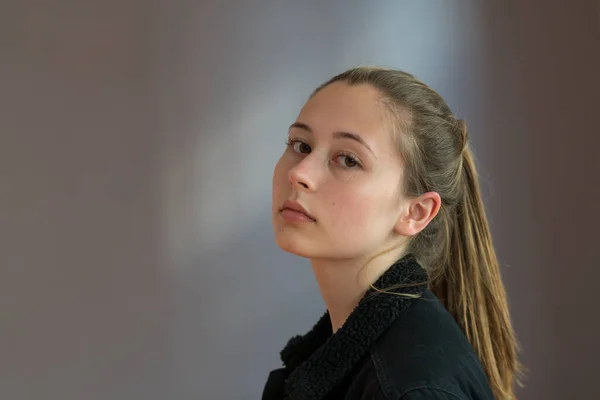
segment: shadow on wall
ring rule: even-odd
[[[600,392],[592,376],[600,352],[596,339],[600,334],[600,320],[586,317],[598,313],[587,283],[600,278],[594,240],[600,216],[595,210],[600,198],[600,186],[591,184],[586,172],[600,170],[597,149],[600,143],[595,115],[600,102],[600,25],[592,2],[567,3],[552,0],[544,2],[542,14],[538,4],[518,2],[485,2],[489,98],[487,113],[491,153],[488,167],[497,188],[497,197],[490,199],[490,210],[495,222],[495,237],[499,254],[509,265],[504,272],[509,291],[515,324],[523,346],[523,361],[531,371],[524,390],[517,392],[519,399],[562,399],[579,397],[600,398]]]

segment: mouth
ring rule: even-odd
[[[293,223],[303,223],[316,222],[316,219],[299,203],[295,201],[291,201],[287,200],[283,205],[280,211],[281,216],[287,221]]]

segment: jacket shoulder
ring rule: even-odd
[[[464,400],[467,398],[460,395],[442,389],[426,387],[412,389],[406,392],[398,400]]]
[[[261,399],[264,400],[279,399],[283,399],[285,396],[284,386],[286,377],[286,372],[284,368],[280,368],[271,371],[266,382],[264,386],[262,395]]]
[[[467,400],[471,398],[465,396],[454,388],[448,387],[444,388],[434,383],[418,385],[405,384],[412,389],[400,389],[405,383],[391,382],[388,377],[376,370],[379,368],[372,357],[368,357],[363,363],[358,373],[351,378],[347,387],[343,385],[342,394],[334,393],[330,398],[349,400],[363,400],[367,399],[372,400]]]
[[[407,400],[420,399],[494,399],[481,364],[472,347],[456,322],[431,291],[426,291],[423,297],[414,300],[404,315],[396,320],[393,324],[377,341],[371,349],[371,358],[382,389],[390,399],[403,399]]]

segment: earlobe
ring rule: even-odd
[[[402,215],[398,220],[394,228],[394,232],[400,236],[409,237],[414,236],[414,230],[412,227],[412,220],[409,215]]]
[[[438,193],[434,192],[428,192],[410,201],[407,211],[399,218],[394,231],[401,236],[414,236],[422,231],[438,213],[441,206],[441,199]]]

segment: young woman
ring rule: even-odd
[[[514,399],[513,386],[520,368],[504,289],[483,206],[464,121],[456,118],[439,94],[411,75],[394,69],[357,68],[342,73],[317,88],[290,127],[287,147],[275,168],[273,180],[273,220],[276,242],[282,250],[310,259],[327,311],[308,334],[292,338],[280,354],[285,367],[272,371],[264,388],[263,399],[313,400],[322,399]]]

